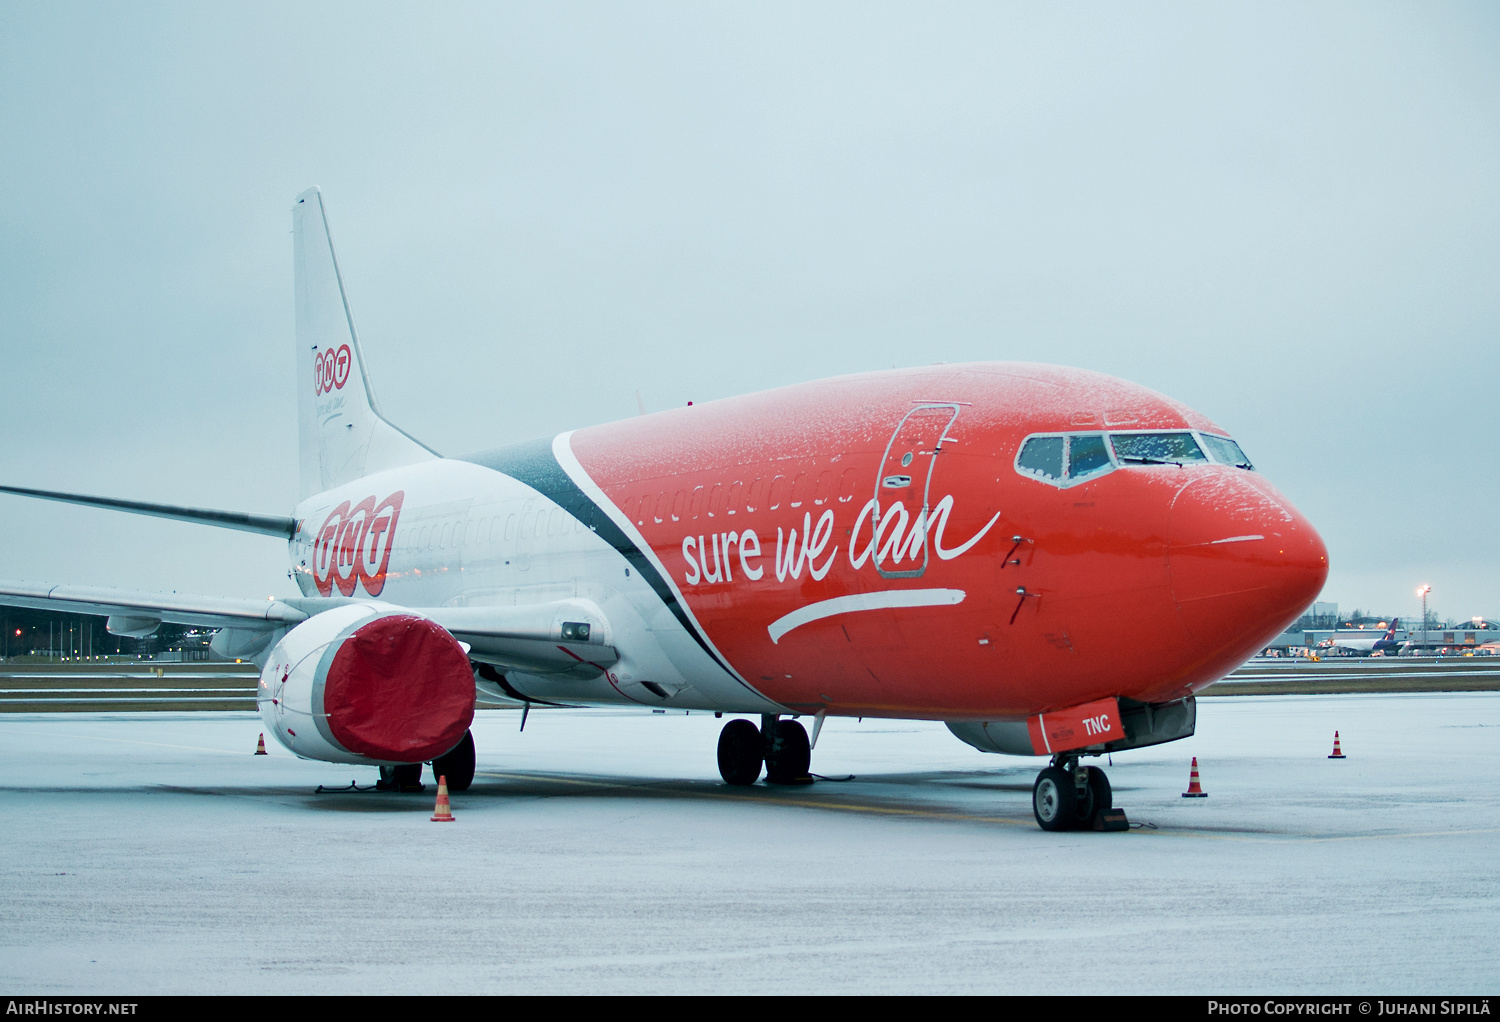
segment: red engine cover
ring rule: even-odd
[[[322,701],[330,730],[344,749],[376,759],[403,762],[423,762],[444,754],[460,741],[473,720],[475,692],[473,676],[465,651],[447,631],[423,617],[390,614],[360,627],[342,643],[328,670]]]

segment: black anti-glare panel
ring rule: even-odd
[[[651,587],[687,631],[713,660],[732,675],[733,673],[711,647],[679,602],[674,591],[649,558],[599,506],[584,494],[558,463],[552,451],[552,440],[543,438],[502,447],[457,459],[480,465],[511,477],[535,489],[556,503],[617,550]]]

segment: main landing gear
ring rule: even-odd
[[[1128,825],[1122,813],[1113,810],[1111,785],[1102,769],[1082,766],[1077,755],[1061,754],[1053,757],[1051,765],[1039,772],[1033,787],[1033,807],[1035,819],[1041,828],[1048,831],[1125,829]]]
[[[456,747],[431,762],[434,779],[445,777],[449,793],[465,792],[472,783],[476,768],[476,757],[475,746],[471,732],[467,731]]]
[[[753,784],[760,776],[762,765],[766,767],[766,781],[771,784],[809,784],[813,779],[809,773],[811,747],[805,728],[799,722],[782,720],[777,715],[765,714],[758,730],[751,721],[741,718],[728,721],[722,730],[718,745],[718,762],[721,775],[726,783],[741,786]]]
[[[466,731],[462,740],[450,751],[430,762],[434,782],[445,777],[449,792],[464,792],[471,786],[476,771],[476,758],[475,747],[471,732]],[[423,767],[422,763],[380,767],[380,778],[376,785],[377,790],[410,793],[418,793],[426,791],[421,779]]]
[[[379,767],[379,778],[375,788],[380,791],[395,791],[405,793],[420,793],[426,790],[421,780],[423,763]]]

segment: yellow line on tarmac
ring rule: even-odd
[[[923,809],[804,799],[779,798],[771,795],[734,794],[720,791],[688,791],[664,787],[669,781],[588,780],[551,775],[480,772],[477,776],[605,789],[636,788],[652,788],[658,793],[674,797],[745,802],[776,807],[787,806],[881,815],[967,822],[994,823],[1031,827],[1035,825],[1031,818],[1019,819]],[[1500,827],[1445,831],[1319,836],[1303,836],[1283,833],[1247,834],[1228,834],[1168,825],[1151,827],[1131,826],[1131,833],[1159,836],[1248,843],[1319,843],[1500,833]]]
[[[675,797],[719,801],[736,801],[776,807],[799,807],[881,815],[974,822],[995,823],[1023,826],[1034,826],[1033,820],[984,816],[954,812],[804,799],[779,798],[772,796],[740,795],[723,792],[697,792],[663,787],[671,782],[656,781],[624,782],[593,781],[544,775],[480,772],[478,776],[525,781],[533,781],[599,788],[652,788],[657,792]]]

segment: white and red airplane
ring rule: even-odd
[[[1386,655],[1396,655],[1403,647],[1411,645],[1410,640],[1397,641],[1395,635],[1400,627],[1400,618],[1391,620],[1389,627],[1383,632],[1361,636],[1347,632],[1336,632],[1324,645],[1330,648],[1343,649],[1364,656],[1369,656],[1377,652]]]
[[[978,363],[851,375],[663,412],[462,457],[442,457],[386,421],[374,403],[318,190],[308,190],[293,205],[301,500],[286,518],[6,487],[4,491],[261,533],[287,542],[301,597],[262,601],[0,581],[0,604],[108,615],[113,634],[147,636],[163,621],[217,627],[214,652],[261,666],[258,703],[268,731],[299,757],[381,767],[385,786],[419,787],[423,762],[461,791],[472,781],[476,753],[469,732],[478,690],[531,703],[616,704],[740,714],[722,728],[717,759],[726,783],[802,783],[825,715],[939,720],[980,751],[1052,757],[1033,787],[1034,816],[1045,830],[1098,826],[1113,801],[1105,774],[1081,759],[1186,737],[1195,731],[1195,694],[1265,646],[1319,594],[1328,570],[1320,536],[1210,419],[1150,390],[1094,372],[1038,364]]]

